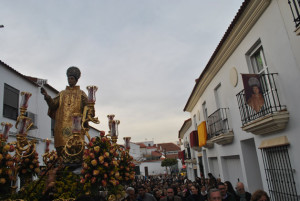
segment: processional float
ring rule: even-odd
[[[20,170],[23,169],[22,162],[31,160],[33,162],[33,170],[36,176],[39,172],[38,158],[36,148],[37,139],[28,139],[27,133],[33,125],[32,120],[26,116],[29,98],[31,97],[31,93],[27,92],[21,92],[22,99],[20,107],[20,114],[17,118],[15,126],[17,130],[16,141],[11,142],[7,142],[9,131],[13,124],[4,122],[1,124],[3,128],[0,134],[0,142],[3,144],[7,144],[6,149],[12,152],[14,151],[14,155],[8,164],[11,170],[8,171],[11,182],[11,195],[15,194],[17,189],[17,178],[20,177]],[[64,160],[70,158],[82,157],[87,145],[91,150],[91,145],[95,140],[95,138],[91,138],[89,134],[89,121],[99,125],[100,121],[95,116],[95,106],[97,86],[87,86],[88,94],[88,101],[86,106],[84,107],[83,114],[74,113],[72,117],[72,134],[68,139],[63,149],[62,158],[58,157],[55,151],[50,152],[49,147],[51,140],[48,139],[44,140],[46,146],[44,155],[42,155],[43,161],[47,168],[34,186],[37,186],[42,177],[46,176],[48,171],[50,170],[59,163],[63,163]],[[101,131],[101,137],[97,139],[109,139],[112,143],[112,150],[119,153],[113,153],[113,155],[120,158],[112,159],[112,162],[117,168],[122,162],[115,160],[128,160],[127,163],[129,167],[119,167],[119,171],[115,170],[116,179],[110,180],[108,181],[115,185],[119,181],[128,181],[134,179],[134,174],[132,171],[134,164],[129,162],[133,159],[129,155],[130,144],[129,146],[130,137],[124,137],[125,145],[125,152],[120,152],[120,148],[116,143],[118,139],[118,127],[120,121],[114,119],[115,115],[107,115],[109,130],[108,135],[105,136]],[[28,173],[26,178],[24,179],[23,183],[29,183],[32,179],[33,174]],[[111,195],[108,200],[115,200],[120,199],[120,196]],[[81,136],[82,130],[88,140],[88,144]],[[119,175],[123,173],[123,177]],[[0,185],[1,183],[1,177],[0,179]],[[36,188],[32,188],[33,191]]]

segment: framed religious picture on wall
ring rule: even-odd
[[[263,95],[261,84],[259,78],[259,74],[242,74],[242,77],[245,93],[246,102],[256,113],[260,111],[263,106],[264,106],[265,102]]]

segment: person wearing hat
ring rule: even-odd
[[[255,77],[251,77],[248,81],[248,84],[251,88],[252,92],[250,97],[247,101],[247,103],[255,112],[259,112],[263,106],[265,102],[261,91],[260,88],[260,84],[259,80]]]
[[[48,95],[47,91],[43,88],[41,88],[41,94],[43,94],[44,98],[48,105],[48,114],[51,118],[55,120],[54,131],[54,145],[58,154],[58,156],[62,156],[63,152],[62,152],[65,145],[69,137],[72,136],[72,117],[74,113],[78,113],[82,114],[85,105],[87,105],[87,95],[81,89],[80,91],[80,86],[76,86],[77,82],[81,75],[79,68],[73,66],[68,68],[66,73],[67,75],[69,87],[68,85],[65,90],[61,91],[56,97],[52,98]],[[81,136],[84,141],[84,136],[83,132]]]

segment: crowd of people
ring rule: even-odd
[[[126,189],[126,196],[123,201],[269,201],[270,199],[268,195],[265,191],[261,190],[254,191],[252,195],[246,191],[243,183],[239,182],[233,187],[232,183],[229,181],[222,182],[220,179],[216,179],[212,174],[209,174],[209,178],[197,178],[196,181],[191,181],[186,178],[182,176],[152,176],[148,177],[138,178],[128,187]]]

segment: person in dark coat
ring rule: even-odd
[[[241,182],[238,182],[236,186],[237,195],[240,197],[238,201],[250,201],[251,199],[251,195],[250,193],[245,191],[244,186],[245,185]]]
[[[237,194],[232,185],[230,181],[226,181],[224,182],[227,192],[228,192],[235,196],[236,200],[238,201],[240,198]]]
[[[146,188],[143,186],[139,186],[138,189],[138,195],[137,200],[140,201],[157,201],[155,197],[151,194],[150,193],[146,193]]]
[[[189,197],[188,196],[186,200],[189,201],[205,201],[205,199],[202,195],[198,193],[198,188],[196,186],[192,185],[191,188],[191,195]]]
[[[170,187],[168,188],[167,189],[167,196],[160,199],[160,201],[182,201],[181,197],[175,195],[174,193],[174,189]]]
[[[218,185],[218,189],[220,190],[222,198],[222,201],[236,201],[236,197],[232,194],[228,192],[227,191],[224,183],[220,182]]]

